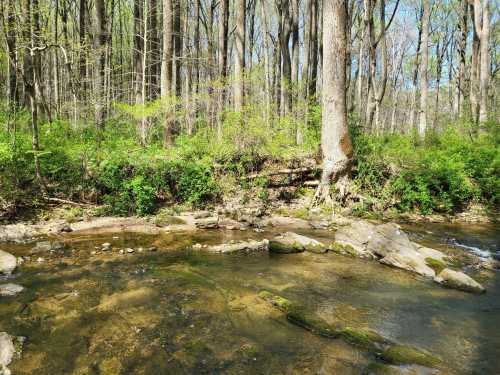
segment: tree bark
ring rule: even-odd
[[[172,116],[169,112],[168,103],[170,99],[172,86],[172,60],[173,46],[172,31],[173,27],[172,22],[173,15],[172,0],[163,0],[163,42],[162,63],[161,96],[165,103],[166,111],[164,125],[164,142],[165,146],[169,146],[173,143],[172,134]]]
[[[332,181],[336,183],[340,197],[345,196],[349,170],[352,158],[352,146],[347,123],[346,82],[347,29],[346,31],[347,14],[345,2],[340,0],[325,0],[323,7],[323,95],[322,104],[323,108],[322,125],[322,139],[321,144],[323,156],[323,169],[320,183],[315,196],[315,203],[331,201],[330,186]]]
[[[96,68],[95,77],[96,95],[94,99],[95,101],[95,122],[98,130],[104,130],[105,112],[105,69],[107,36],[106,23],[106,19],[105,0],[95,0],[96,12],[96,34],[94,42],[96,57]]]
[[[236,0],[236,30],[235,43],[236,47],[235,62],[235,71],[234,94],[234,107],[236,112],[241,112],[244,104],[244,85],[245,63],[245,50],[246,28],[246,0]]]
[[[429,49],[429,33],[430,11],[430,7],[429,0],[422,0],[423,9],[422,28],[422,59],[420,67],[420,97],[419,120],[418,132],[420,139],[424,138],[427,130],[428,108],[428,71]]]

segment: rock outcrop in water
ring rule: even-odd
[[[248,241],[235,242],[205,247],[207,251],[213,253],[219,253],[223,254],[234,253],[246,253],[255,252],[268,251],[269,245],[269,240],[265,239],[261,241],[252,240]]]
[[[479,294],[485,292],[484,287],[467,275],[461,272],[456,271],[446,268],[437,275],[434,279],[434,281],[447,287],[451,288]]]
[[[11,254],[2,250],[0,250],[0,274],[4,274],[9,275],[14,271],[17,266],[17,258]]]
[[[268,302],[284,313],[288,321],[311,332],[312,333],[323,337],[335,339],[341,339],[352,345],[368,351],[382,358],[386,363],[394,365],[414,365],[423,366],[428,369],[433,369],[441,367],[443,361],[426,351],[413,347],[395,343],[390,340],[385,338],[375,331],[369,330],[330,324],[320,317],[308,312],[306,308],[291,301],[283,297],[267,291],[260,291],[259,297]]]
[[[293,232],[287,232],[275,237],[269,241],[269,251],[277,253],[296,253],[306,251],[317,253],[323,253],[327,251],[327,247],[322,243],[314,239],[301,235],[297,234]]]

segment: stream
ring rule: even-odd
[[[328,322],[341,322],[346,325],[371,329],[392,340],[424,349],[441,358],[451,374],[500,374],[500,272],[474,271],[473,276],[487,288],[487,294],[475,295],[444,288],[425,278],[375,262],[327,253],[216,255],[190,249],[194,243],[213,244],[248,238],[270,238],[278,229],[261,233],[217,230],[157,235],[70,233],[61,238],[68,246],[39,261],[26,262],[9,281],[23,285],[27,289],[16,297],[0,297],[0,331],[26,337],[22,357],[9,366],[13,374],[57,375],[62,374],[359,374],[374,360],[373,355],[337,339],[322,338],[288,322],[279,311],[257,297],[258,292],[265,289],[300,303]],[[500,227],[492,225],[473,226],[427,224],[404,226],[412,239],[439,250],[479,253],[483,257],[499,256]],[[0,248],[17,256],[29,255],[34,244],[3,244]],[[296,231],[321,240],[331,240],[331,232],[319,230]],[[112,251],[96,253],[96,248],[107,241],[112,244]]]

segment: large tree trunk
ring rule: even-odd
[[[175,56],[174,60],[175,68],[175,92],[177,97],[182,97],[181,65],[182,53],[182,41],[181,20],[182,16],[181,7],[181,0],[173,0],[173,34],[174,52]]]
[[[420,139],[424,138],[427,130],[428,108],[428,79],[429,33],[430,9],[429,0],[422,0],[423,9],[422,28],[422,59],[420,67],[420,97],[419,120],[418,132]]]
[[[459,67],[458,78],[456,84],[455,113],[456,117],[463,115],[464,107],[464,100],[467,95],[466,84],[466,55],[467,47],[468,25],[468,5],[467,0],[461,0],[461,13],[459,17],[458,27],[459,33],[458,47],[459,61]]]
[[[7,30],[6,37],[8,52],[8,70],[9,80],[8,89],[9,109],[13,112],[15,111],[18,105],[17,76],[17,54],[16,47],[17,49],[16,25],[14,0],[8,0],[7,7]]]
[[[480,58],[478,75],[479,81],[479,123],[483,123],[487,121],[488,117],[487,107],[488,101],[488,92],[490,75],[489,46],[490,21],[489,16],[489,0],[474,0],[474,26],[479,39],[479,54]]]
[[[311,13],[312,17],[311,28],[311,40],[310,47],[311,51],[310,68],[310,75],[308,93],[309,98],[315,99],[316,95],[316,90],[318,70],[318,52],[319,48],[318,43],[318,30],[319,24],[318,20],[319,16],[319,5],[318,0],[311,0]]]
[[[168,105],[170,98],[172,86],[172,53],[173,49],[172,28],[172,15],[173,11],[172,4],[172,0],[163,0],[163,43],[161,89],[161,96],[165,102],[167,113],[165,114],[164,131],[164,143],[166,147],[172,144],[172,115],[169,113],[170,109]]]
[[[292,20],[290,16],[290,0],[281,0],[277,3],[280,15],[279,34],[280,49],[282,61],[281,99],[281,116],[288,115],[291,111],[292,103],[292,98],[290,90],[292,77],[290,52],[289,45],[292,28]]]
[[[222,124],[223,120],[222,116],[226,94],[227,77],[228,55],[228,36],[229,28],[228,30],[229,16],[229,0],[221,0],[221,4],[219,20],[219,73],[222,83],[218,100],[218,135],[220,139],[222,136]],[[263,38],[266,38],[265,34]]]
[[[331,201],[330,186],[332,181],[336,183],[341,197],[345,196],[349,169],[352,157],[352,147],[347,122],[346,83],[346,62],[347,48],[346,29],[347,15],[345,2],[340,0],[324,0],[323,11],[323,92],[322,139],[323,169],[320,183],[315,196],[315,203]]]
[[[241,112],[244,104],[244,87],[245,53],[246,25],[246,0],[236,0],[236,35],[235,43],[236,47],[235,62],[235,72],[234,95],[234,107],[236,112]]]

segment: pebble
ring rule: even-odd
[[[134,253],[135,250],[131,248],[128,248],[126,249],[127,253]]]
[[[37,260],[38,263],[42,263],[46,260],[44,258],[40,257],[38,258],[37,259]]]
[[[120,249],[119,254],[124,254],[124,250],[122,249]]]

